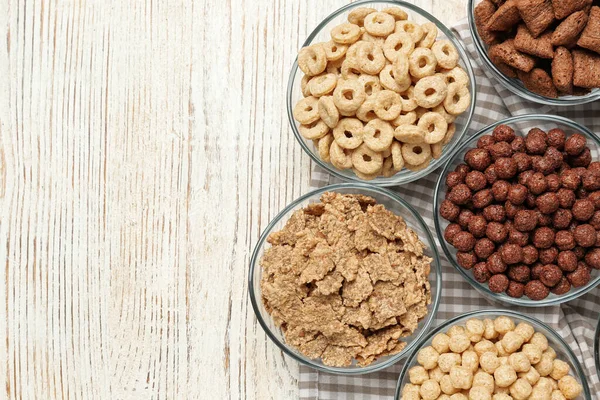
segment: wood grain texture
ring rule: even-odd
[[[285,94],[288,72],[300,44],[321,19],[343,4],[332,0],[288,1],[191,1],[6,0],[0,3],[0,91],[0,256],[5,266],[0,285],[0,333],[0,399],[179,399],[296,398],[298,366],[270,343],[254,317],[247,294],[247,267],[251,249],[269,220],[288,203],[309,189],[310,161],[293,139],[285,113]],[[465,16],[463,0],[424,0],[417,3],[449,24]]]

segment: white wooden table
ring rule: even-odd
[[[289,69],[300,44],[321,19],[345,3],[331,0],[239,1],[4,0],[0,4],[0,255],[5,267],[0,282],[0,398],[15,399],[289,399],[297,397],[297,365],[269,342],[253,315],[247,292],[247,266],[251,249],[269,220],[289,202],[308,190],[311,163],[294,140],[285,115],[285,91]],[[466,16],[465,0],[418,0],[414,1],[449,25]]]

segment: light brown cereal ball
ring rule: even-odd
[[[480,386],[473,386],[469,391],[469,400],[491,400],[492,397],[491,394],[486,387]]]
[[[472,342],[478,342],[481,340],[485,330],[485,327],[483,321],[476,319],[470,319],[466,321],[465,328],[467,335]]]
[[[535,368],[530,368],[527,372],[518,374],[519,378],[522,378],[527,380],[531,385],[535,385],[538,381],[540,379],[540,375],[539,374]]]
[[[504,348],[501,340],[500,340],[495,343],[496,350],[497,348],[498,355],[504,357],[509,355],[509,354]]]
[[[413,384],[420,385],[424,382],[429,379],[429,375],[426,369],[421,366],[416,366],[409,369],[409,378],[411,383]]]
[[[560,379],[558,383],[558,387],[567,400],[574,399],[581,394],[583,389],[581,384],[573,377],[568,375]]]
[[[531,364],[529,360],[525,354],[521,352],[511,354],[508,358],[508,362],[511,367],[517,372],[526,372],[530,370]]]
[[[510,394],[514,400],[526,400],[532,392],[532,386],[527,380],[520,378],[515,381],[510,387]]]
[[[404,400],[408,399],[409,400],[420,400],[421,396],[420,395],[420,386],[411,384],[406,384],[403,389],[402,392],[402,399]]]
[[[566,400],[566,398],[562,393],[560,390],[553,390],[552,394],[551,395],[551,400]]]
[[[503,365],[495,369],[494,376],[496,383],[499,387],[508,387],[517,380],[517,376],[514,369],[508,365]]]
[[[543,350],[542,356],[547,356],[554,360],[557,356],[555,351],[552,347],[548,347],[544,352]]]
[[[488,389],[489,393],[493,393],[495,386],[495,382],[493,376],[483,371],[479,371],[474,375],[473,384],[472,382],[473,387],[479,386]]]
[[[450,350],[456,353],[461,353],[466,350],[470,346],[471,342],[466,334],[462,333],[464,334],[457,334],[453,336],[451,336],[449,346]]]
[[[471,350],[468,350],[462,353],[462,361],[461,365],[464,367],[470,368],[473,372],[477,371],[479,367],[479,357],[475,351]]]
[[[523,345],[524,341],[523,337],[517,333],[513,331],[508,331],[502,339],[502,345],[504,349],[508,354],[513,353],[519,349]]]
[[[497,393],[493,395],[492,400],[513,400],[511,396],[505,393]]]
[[[457,393],[452,395],[451,394],[450,399],[453,400],[468,400],[468,397],[462,393]]]
[[[555,380],[560,380],[560,379],[568,374],[570,369],[569,364],[561,360],[559,360],[555,359],[554,361],[553,359],[553,368],[550,374],[550,377]]]
[[[496,331],[500,334],[505,334],[510,331],[515,329],[515,325],[513,321],[509,317],[503,316],[499,316],[501,317],[497,317],[494,321],[494,326]]]
[[[490,319],[485,319],[484,322],[484,327],[485,327],[483,336],[484,338],[489,340],[497,338],[498,334],[495,329],[494,325],[494,321]]]
[[[441,390],[439,384],[434,380],[429,379],[429,380],[424,381],[420,388],[420,395],[423,400],[436,400],[440,394]]]
[[[449,347],[450,337],[447,335],[443,333],[438,333],[440,334],[435,335],[433,339],[432,340],[432,346],[438,353],[443,354],[441,353],[446,353],[449,351]]]
[[[429,379],[433,379],[439,382],[445,374],[443,373],[439,367],[436,367],[436,368],[429,370]]]
[[[491,352],[486,352],[481,355],[480,360],[480,364],[482,369],[489,374],[493,374],[500,366],[500,361],[495,353]]]
[[[509,365],[508,358],[507,356],[501,356],[503,357],[498,357],[499,361],[500,361],[500,365]]]
[[[451,370],[449,375],[453,386],[459,389],[470,389],[472,385],[473,377],[473,372],[468,368],[460,366],[454,366]]]
[[[532,365],[536,364],[540,361],[542,356],[542,352],[541,348],[537,345],[532,343],[528,343],[523,346],[522,351],[527,357]]]
[[[442,392],[449,395],[452,395],[460,391],[460,390],[454,387],[451,380],[450,375],[444,375],[440,381],[439,383]]]
[[[441,394],[438,398],[437,400],[450,400],[450,396],[446,394]]]
[[[546,337],[541,333],[537,332],[532,335],[532,337],[529,341],[529,343],[534,344],[538,346],[542,352],[548,349],[548,341]]]
[[[521,336],[522,336],[525,342],[529,341],[535,332],[533,327],[529,324],[524,322],[520,322],[515,328],[514,331],[520,335]]]
[[[548,378],[544,377],[540,377],[538,381],[534,386],[534,388],[541,388],[548,395],[550,395],[553,390],[555,389],[554,385],[554,381]]]
[[[417,362],[422,365],[425,369],[429,370],[434,368],[437,366],[437,362],[439,357],[439,353],[431,346],[427,346],[419,351],[417,358]]]
[[[449,373],[450,370],[453,366],[461,364],[461,355],[454,353],[445,353],[439,355],[438,361],[438,365],[441,370],[445,373]]]
[[[550,356],[542,355],[540,362],[536,364],[535,365],[534,367],[542,377],[546,377],[547,376],[552,372],[553,368],[553,360]]]
[[[497,385],[495,385],[494,392],[494,394],[504,394],[509,395],[510,392],[509,387],[500,387]]]
[[[465,328],[463,326],[457,325],[453,325],[455,326],[450,327],[448,331],[447,330],[447,335],[450,337],[452,337],[459,334],[466,334]]]
[[[482,354],[486,352],[491,352],[497,355],[498,351],[495,345],[491,341],[484,339],[474,345],[474,349],[477,354],[478,354],[480,358]]]

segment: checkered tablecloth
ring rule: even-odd
[[[477,103],[473,120],[468,134],[472,134],[492,123],[511,116],[533,113],[558,114],[574,120],[586,126],[600,135],[600,102],[569,108],[554,108],[527,102],[502,87],[485,69],[476,52],[466,20],[454,28],[470,55],[477,82]],[[512,308],[542,320],[551,326],[564,338],[574,351],[586,372],[592,393],[597,393],[596,398],[600,400],[600,383],[596,371],[593,354],[593,339],[600,308],[600,286],[584,296],[560,306],[541,308]],[[345,377],[319,372],[305,366],[300,367],[299,387],[301,400],[356,399],[392,399],[403,361],[382,371],[360,376]],[[506,308],[484,298],[464,280],[444,258],[442,253],[443,293],[439,309],[434,322],[435,326],[452,317],[465,312],[488,308]],[[393,189],[417,209],[433,233],[435,229],[432,215],[434,185],[441,171],[437,170],[419,181]],[[313,170],[311,186],[316,189],[336,181],[316,165]]]

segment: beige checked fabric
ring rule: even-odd
[[[572,119],[586,126],[595,133],[600,133],[600,102],[569,108],[554,108],[528,102],[511,93],[495,81],[482,64],[477,54],[470,35],[467,22],[463,21],[454,28],[470,55],[477,82],[477,104],[469,134],[473,134],[487,125],[507,117],[531,113],[556,114]],[[600,400],[600,383],[596,371],[593,354],[593,340],[600,309],[600,286],[583,296],[562,306],[539,308],[511,308],[538,318],[551,326],[564,338],[574,351],[586,372],[591,391]],[[403,360],[382,371],[359,376],[338,376],[317,371],[302,365],[300,369],[299,390],[301,400],[357,399],[381,400],[393,398],[398,377],[403,364]],[[434,322],[434,327],[452,317],[462,313],[475,310],[506,307],[485,299],[463,279],[445,259],[442,252],[443,290],[440,306]],[[392,188],[420,212],[433,234],[435,230],[432,214],[434,185],[439,175],[439,170],[418,181],[404,186]],[[316,165],[312,174],[312,188],[318,188],[337,181]]]

